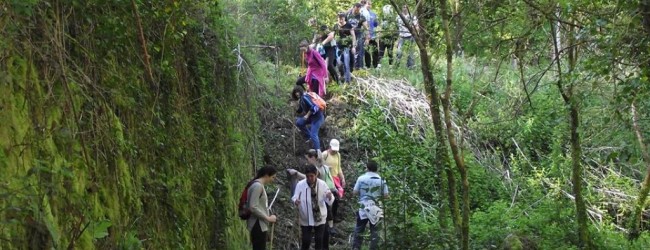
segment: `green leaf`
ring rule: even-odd
[[[94,239],[100,239],[105,237],[108,236],[108,228],[113,225],[112,224],[109,220],[101,220],[103,221],[95,222],[92,224],[90,228],[93,238]]]

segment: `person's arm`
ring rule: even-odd
[[[291,198],[293,203],[296,205],[300,205],[301,199],[300,201],[301,194],[302,196],[302,191],[298,192],[296,191],[301,190],[302,190],[302,186],[300,181],[295,187],[296,189],[292,198]]]
[[[325,44],[333,40],[335,35],[335,32],[330,32],[326,38],[321,42],[321,45]]]
[[[355,54],[356,50],[357,42],[354,28],[351,28],[350,31],[352,38],[352,53]]]
[[[329,189],[327,185],[324,181],[320,180],[318,182],[320,191],[321,190],[324,190],[324,197],[323,197],[326,203],[331,206],[332,205],[334,201],[334,197],[332,193]]]
[[[369,42],[371,37],[369,25],[368,21],[367,20],[363,22],[363,26],[364,26],[366,33],[365,31],[366,35],[365,40],[365,45],[368,45]]]
[[[287,169],[287,170],[290,174],[291,175],[295,175],[297,180],[302,180],[306,178],[306,176],[298,171],[294,169]]]
[[[389,198],[389,194],[388,187],[385,181],[383,180],[382,181],[383,188],[383,193],[382,191],[384,198]]]
[[[342,169],[341,160],[341,156],[339,152],[338,159],[338,170],[339,172],[338,177],[340,178],[341,184],[344,188],[346,184],[345,181],[345,177]]]
[[[356,182],[354,187],[353,190],[353,194],[355,195],[359,195],[360,183],[360,182],[357,178],[357,182]]]
[[[309,62],[314,59],[313,58],[313,53],[316,52],[312,49],[310,48],[309,47],[305,53],[305,57],[307,66],[305,77],[305,83],[306,81],[307,85],[310,85],[311,81],[312,67],[309,66]]]
[[[263,186],[259,182],[255,182],[248,188],[250,189],[249,204],[251,212],[255,217],[262,219],[268,222],[271,222],[271,217],[267,215],[267,209],[265,203],[263,207],[260,203],[260,199],[264,191]]]

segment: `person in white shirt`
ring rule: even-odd
[[[383,217],[383,211],[379,204],[379,200],[381,197],[388,198],[388,188],[385,181],[380,176],[377,172],[378,170],[378,164],[372,160],[367,163],[367,172],[358,178],[353,190],[353,195],[359,195],[359,201],[360,207],[357,216],[356,225],[353,236],[354,240],[352,249],[361,249],[363,242],[363,240],[360,236],[365,230],[366,225],[370,222],[371,241],[369,249],[374,250],[378,249],[378,243],[379,239],[378,234],[378,230],[376,226],[379,219]]]
[[[302,234],[302,240],[301,249],[306,250],[310,249],[312,236],[315,240],[315,249],[318,250],[326,249],[328,242],[324,242],[324,237],[326,225],[327,209],[326,204],[331,205],[334,200],[333,195],[325,182],[317,177],[318,171],[316,167],[312,165],[307,167],[305,171],[305,178],[296,184],[292,201],[298,208],[299,217]]]

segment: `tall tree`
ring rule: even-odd
[[[456,183],[455,176],[451,168],[451,164],[449,156],[449,150],[447,147],[447,143],[442,120],[440,96],[436,86],[432,71],[429,54],[427,50],[428,41],[422,33],[418,32],[415,26],[410,25],[406,25],[407,30],[412,34],[420,54],[421,68],[426,95],[429,101],[429,105],[436,138],[436,162],[438,166],[433,166],[444,169],[444,172],[447,179],[447,186],[449,205],[452,219],[456,233],[460,232],[460,214],[456,191]],[[416,13],[416,15],[423,14],[421,17],[426,17],[419,22],[428,22],[427,18],[432,18],[432,16],[426,13]],[[405,24],[410,23],[404,15],[399,11],[396,12]],[[434,6],[434,0],[427,0],[420,3],[427,6]],[[394,0],[390,0],[391,4],[396,10],[401,10],[401,5],[398,5]]]
[[[445,122],[447,131],[448,139],[456,166],[461,176],[462,196],[462,218],[460,232],[461,249],[465,250],[469,249],[469,183],[467,171],[462,153],[456,140],[456,136],[453,129],[451,119],[451,102],[453,62],[453,57],[454,49],[451,36],[449,17],[446,0],[440,0],[440,5],[443,23],[442,24],[445,38],[446,56],[447,69],[446,72],[446,87],[444,95],[441,99],[443,105]]]

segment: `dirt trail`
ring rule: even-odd
[[[290,199],[291,192],[287,176],[286,169],[291,168],[302,170],[306,163],[304,153],[311,147],[311,143],[306,143],[293,124],[295,120],[295,111],[296,103],[289,100],[289,90],[282,94],[278,88],[271,90],[267,89],[263,95],[268,95],[269,98],[259,98],[263,100],[269,100],[273,98],[283,98],[283,106],[274,105],[268,101],[261,106],[267,107],[259,115],[262,126],[261,131],[264,143],[264,163],[273,165],[278,169],[279,173],[274,186],[281,189],[272,211],[278,216],[279,220],[274,229],[274,236],[273,249],[298,249],[298,244],[300,240],[300,228],[297,222],[297,209],[291,204]],[[346,129],[351,127],[349,114],[353,114],[351,106],[341,101],[335,96],[331,96],[327,99],[328,105],[326,119],[320,131],[321,146],[324,150],[328,148],[329,141],[334,138],[341,140],[342,165],[346,180],[345,195],[339,209],[339,213],[344,220],[334,225],[339,233],[331,239],[330,249],[349,249],[348,238],[353,230],[355,222],[353,207],[356,208],[356,200],[351,196],[353,187],[359,171],[351,167],[363,160],[364,150],[357,147],[355,142],[345,137]],[[276,188],[268,188],[267,190],[270,200],[275,194]]]

